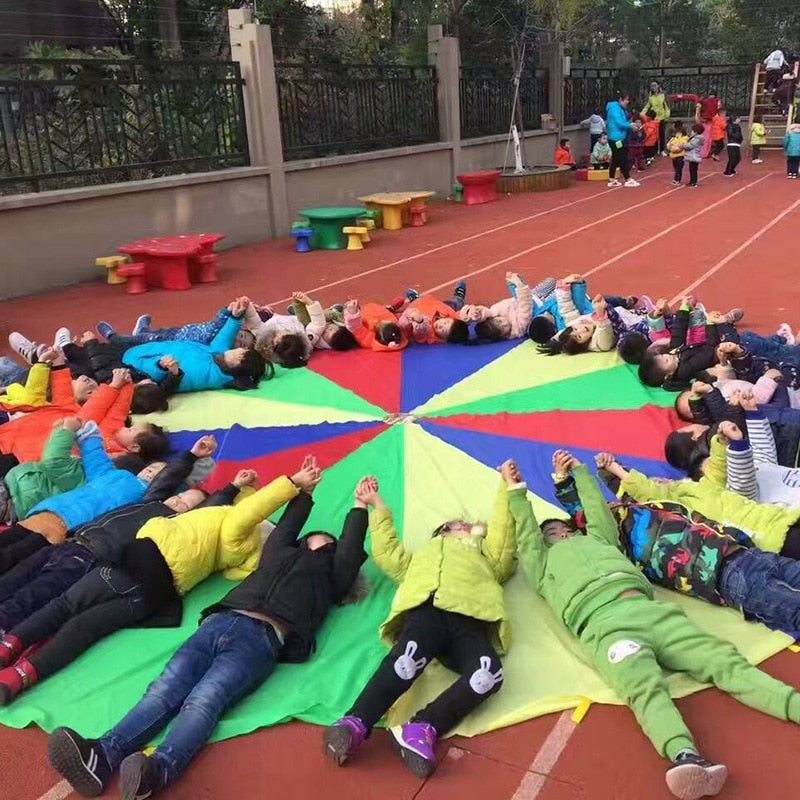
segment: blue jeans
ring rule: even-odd
[[[192,341],[209,345],[223,327],[228,317],[225,309],[221,309],[211,320],[174,327],[166,327],[154,330],[146,330],[139,334],[133,335],[114,334],[114,341],[128,346],[157,341]]]
[[[156,748],[153,757],[164,770],[168,782],[173,781],[206,742],[224,711],[260,685],[274,669],[280,648],[280,643],[273,627],[235,612],[212,613],[169,660],[160,676],[151,684],[138,704],[110,731],[99,740],[112,769],[116,769],[124,758],[142,748],[176,716],[164,741]]]
[[[747,619],[755,619],[765,623],[768,627],[791,633],[800,631],[800,562],[776,554],[753,549],[744,549],[729,557],[723,567],[719,583],[720,594],[729,606],[741,609]]]
[[[21,365],[6,355],[0,358],[0,387],[4,387],[14,383],[25,383],[30,367]]]
[[[800,366],[800,346],[786,344],[782,337],[775,335],[764,337],[748,330],[740,334],[740,343],[755,357],[762,358],[774,364],[785,363]]]

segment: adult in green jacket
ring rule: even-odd
[[[708,633],[693,624],[676,605],[654,601],[652,586],[620,550],[617,524],[586,468],[570,456],[568,461],[586,517],[586,535],[581,534],[563,520],[536,521],[530,501],[524,493],[511,493],[509,499],[519,545],[519,560],[529,581],[567,628],[577,638],[599,674],[632,710],[644,731],[660,754],[673,762],[665,777],[671,793],[683,800],[692,800],[719,793],[727,777],[727,767],[706,761],[698,753],[691,734],[670,697],[661,668],[685,673],[702,683],[713,683],[745,704],[776,717],[800,723],[800,695],[792,687],[779,682],[751,665],[731,644]]]
[[[659,151],[662,156],[666,156],[666,125],[671,115],[671,112],[661,85],[658,81],[653,81],[650,85],[650,93],[647,102],[641,111],[641,115],[646,115],[649,110],[653,110],[659,123]]]
[[[436,769],[435,748],[437,737],[445,734],[501,687],[504,672],[499,657],[510,644],[510,631],[502,585],[516,569],[516,543],[514,525],[508,506],[512,494],[525,494],[525,487],[507,486],[505,480],[498,493],[490,526],[455,519],[439,526],[424,547],[412,553],[399,541],[390,512],[374,489],[369,498],[372,555],[376,565],[399,585],[388,618],[380,630],[384,640],[393,645],[347,715],[325,730],[323,751],[340,766],[354,753],[384,714],[435,658],[459,674],[458,679],[428,706],[417,713],[410,722],[390,728],[393,744],[408,767],[419,777],[426,778]],[[505,477],[509,471],[508,462],[501,469]]]

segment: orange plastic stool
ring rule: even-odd
[[[124,264],[117,268],[117,274],[123,277],[127,278],[126,287],[126,292],[130,294],[139,294],[147,291],[145,276],[145,265],[139,261],[134,263]]]

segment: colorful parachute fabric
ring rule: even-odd
[[[552,504],[551,455],[563,445],[593,468],[593,453],[606,449],[647,474],[674,477],[673,470],[661,461],[663,440],[670,428],[672,395],[643,388],[629,367],[612,354],[546,358],[527,342],[471,347],[439,346],[413,347],[401,353],[348,352],[315,354],[308,369],[284,371],[252,393],[230,391],[179,396],[168,413],[153,418],[169,428],[176,448],[188,447],[202,432],[213,432],[219,442],[218,465],[209,482],[211,489],[226,484],[241,467],[257,468],[261,481],[296,470],[305,454],[314,452],[325,469],[308,528],[337,531],[352,503],[352,489],[363,474],[375,474],[407,548],[421,547],[437,525],[447,518],[488,519],[499,479],[494,468],[509,456],[517,461],[527,481],[538,515],[560,514]],[[19,728],[33,721],[48,730],[66,723],[89,735],[101,734],[130,708],[176,648],[192,633],[201,610],[231,586],[218,575],[195,589],[187,599],[183,625],[178,629],[137,629],[120,632],[96,646],[70,668],[44,682],[0,713],[0,721]],[[213,736],[219,740],[293,718],[324,724],[342,715],[385,654],[376,632],[391,603],[394,586],[369,563],[364,567],[372,590],[364,603],[335,610],[319,636],[317,652],[306,665],[281,665],[267,683],[226,715]],[[599,702],[619,702],[581,658],[578,649],[518,573],[508,584],[507,597],[514,628],[514,644],[504,660],[505,688],[456,731],[471,735],[578,704],[583,696]],[[786,647],[788,637],[742,622],[736,613],[664,592],[661,596],[680,603],[695,620],[735,642],[755,663]],[[435,663],[392,711],[391,722],[420,707],[454,677]],[[670,677],[676,696],[700,688],[686,677]]]

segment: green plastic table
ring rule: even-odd
[[[309,220],[310,226],[315,230],[315,234],[311,241],[313,249],[345,249],[347,242],[347,238],[342,232],[343,227],[355,225],[356,219],[362,216],[366,209],[362,206],[357,207],[324,207],[301,210],[299,214]]]

